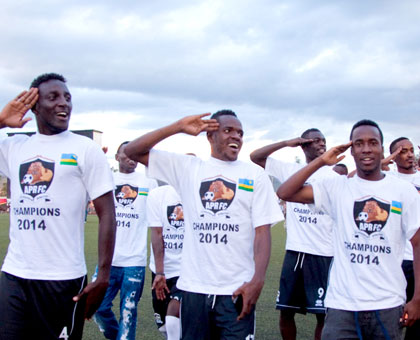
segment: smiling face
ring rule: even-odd
[[[36,115],[38,130],[41,134],[52,135],[60,133],[68,129],[69,122],[72,109],[71,95],[65,83],[59,80],[54,79],[41,83],[39,86],[39,98],[33,109],[34,114]]]
[[[317,131],[312,131],[307,134],[305,138],[309,139],[313,139],[314,141],[308,144],[306,144],[302,145],[302,149],[305,155],[307,162],[308,163],[318,157],[325,153],[326,149],[326,140],[324,136],[321,132]]]
[[[376,127],[368,125],[361,125],[353,130],[352,137],[352,144],[351,153],[354,158],[358,176],[364,179],[371,180],[378,180],[382,178],[381,167],[381,162],[383,151],[380,132]]]
[[[218,130],[214,132],[208,133],[208,139],[210,143],[211,147],[211,153],[212,157],[225,161],[233,161],[237,160],[243,141],[243,132],[241,123],[236,117],[228,115],[218,116],[219,127]]]
[[[414,148],[412,143],[408,140],[402,140],[397,142],[393,148],[393,151],[397,150],[399,147],[403,147],[401,151],[395,158],[395,162],[400,173],[404,173],[409,174],[415,173],[415,161]]]

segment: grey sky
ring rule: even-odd
[[[104,131],[104,139],[113,153],[119,142],[172,121],[186,114],[211,112],[228,107],[237,112],[243,123],[250,146],[257,147],[266,142],[295,137],[307,128],[315,126],[323,131],[330,145],[347,141],[352,123],[363,118],[375,119],[384,130],[386,146],[395,138],[404,135],[419,143],[417,129],[420,117],[420,46],[417,41],[420,34],[420,3],[416,1],[297,1],[260,0],[256,1],[112,1],[21,1],[3,0],[0,15],[0,42],[4,49],[0,55],[0,103],[5,103],[28,85],[37,74],[51,71],[61,73],[67,78],[74,105],[71,128],[94,128]],[[33,122],[26,129],[36,129]],[[250,151],[246,147],[243,157]]]

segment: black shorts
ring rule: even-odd
[[[152,302],[154,313],[155,322],[158,328],[159,328],[165,324],[165,320],[169,303],[173,299],[179,301],[181,300],[183,292],[176,287],[176,284],[179,277],[174,277],[166,280],[167,287],[168,287],[171,293],[167,294],[165,300],[160,300],[156,298],[155,290],[152,290]],[[152,271],[152,285],[156,275]]]
[[[304,314],[307,312],[312,313],[325,313],[324,301],[327,287],[329,270],[331,265],[332,257],[320,256],[304,253],[287,250],[284,259],[280,281],[280,286],[276,302],[276,309],[292,311]]]
[[[247,315],[241,320],[236,320],[239,314],[233,300],[231,295],[213,295],[193,293],[184,291],[181,303],[181,314],[182,336],[182,340],[202,340],[225,339],[254,339],[255,327],[255,305],[252,309],[251,313]]]
[[[1,271],[0,278],[0,340],[35,339],[62,339],[73,340],[82,338],[84,319],[85,300],[74,302],[72,298],[80,293],[87,284],[87,276],[71,280],[39,280],[23,279]]]

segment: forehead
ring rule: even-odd
[[[40,84],[39,87],[39,94],[40,96],[45,95],[52,92],[66,93],[70,93],[65,83],[59,80],[55,79],[52,79],[47,81]]]
[[[311,139],[325,139],[324,135],[321,132],[317,131],[310,131],[306,136],[306,138]]]
[[[411,141],[407,140],[402,140],[398,142],[395,145],[394,149],[400,147],[400,146],[404,149],[412,149],[413,147],[413,145]]]
[[[231,127],[240,130],[242,130],[242,125],[240,121],[235,117],[234,116],[224,115],[226,116],[221,116],[218,118],[219,126],[220,129],[228,127]]]
[[[358,127],[353,130],[352,139],[352,141],[359,140],[363,140],[376,139],[380,142],[381,142],[381,138],[379,130],[376,127],[368,125],[363,125]]]
[[[123,144],[123,146],[122,144],[117,152],[117,154],[121,155],[125,155],[125,149],[127,144]]]

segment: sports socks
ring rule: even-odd
[[[167,334],[167,340],[179,340],[180,338],[180,319],[174,316],[167,315],[165,319],[165,322]]]

